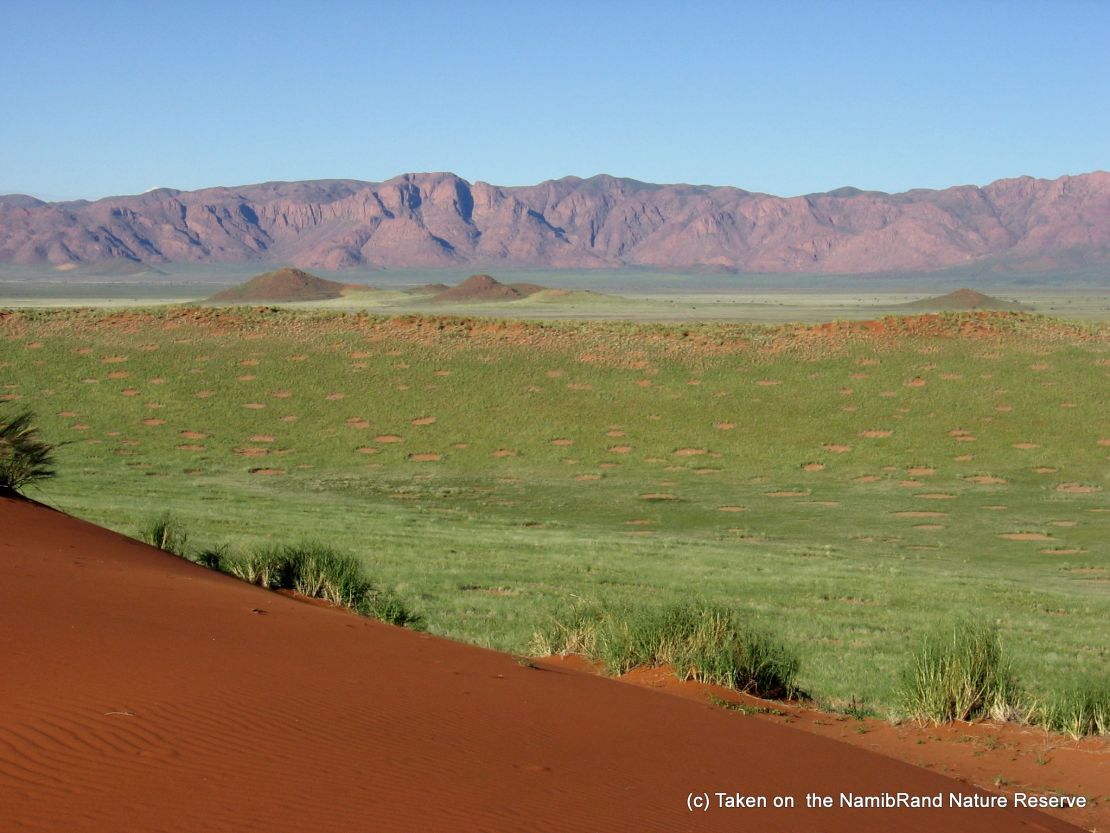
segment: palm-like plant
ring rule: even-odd
[[[53,452],[55,447],[41,439],[37,428],[33,423],[33,414],[27,410],[9,419],[0,419],[0,487],[17,491],[27,484],[52,477],[55,473]]]

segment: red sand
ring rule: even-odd
[[[254,588],[32,503],[0,497],[0,828],[5,831],[248,833],[540,831],[876,831],[1072,831],[1076,828],[1047,815],[1021,809],[805,810],[805,792],[985,793],[933,773],[822,737],[568,669],[520,665],[508,656],[396,628]],[[796,795],[801,808],[687,811],[690,792]]]

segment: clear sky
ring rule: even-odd
[[[607,173],[650,181],[726,184],[788,196],[847,185],[888,191],[976,183],[1025,174],[1046,177],[1110,168],[1110,2],[1070,0],[1046,2],[719,2],[286,2],[113,2],[0,0],[0,193],[23,192],[46,198],[93,198],[166,186],[185,189],[282,179],[349,178],[380,180],[408,171],[452,171],[468,179],[512,186],[563,176]]]

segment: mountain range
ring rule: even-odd
[[[1110,172],[1097,172],[1048,180],[1025,177],[937,190],[918,189],[895,194],[846,188],[787,199],[725,186],[661,185],[608,176],[568,177],[529,186],[502,187],[443,173],[406,174],[381,183],[346,180],[279,182],[188,191],[158,189],[140,195],[50,203],[23,195],[0,196],[0,262],[62,266],[115,261],[125,264],[278,262],[318,270],[461,266],[466,265],[589,269],[631,267],[721,272],[859,274],[928,272],[971,266],[1025,272],[1110,266]]]

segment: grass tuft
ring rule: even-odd
[[[927,635],[902,676],[901,695],[904,708],[914,718],[938,723],[987,717],[1007,718],[1020,709],[1023,697],[1004,658],[997,630],[992,626],[962,620],[948,628]]]
[[[1037,712],[1037,721],[1049,730],[1068,734],[1075,738],[1090,735],[1110,735],[1110,680],[1088,681],[1074,688],[1060,692],[1048,700]]]
[[[187,552],[188,533],[183,526],[170,512],[166,511],[150,519],[139,531],[139,539],[156,548],[181,557],[185,557]]]
[[[53,477],[55,473],[53,452],[55,447],[41,439],[31,411],[24,411],[9,419],[0,421],[0,487],[19,492],[26,485]]]
[[[705,604],[679,604],[657,608],[619,608],[607,610],[591,605],[580,605],[554,621],[547,630],[536,634],[533,640],[533,651],[538,655],[581,654],[601,662],[611,673],[622,674],[635,667],[669,665],[679,678],[724,686],[763,697],[788,698],[797,694],[796,679],[800,663],[795,654],[766,634],[747,625],[737,613],[729,608]]]

